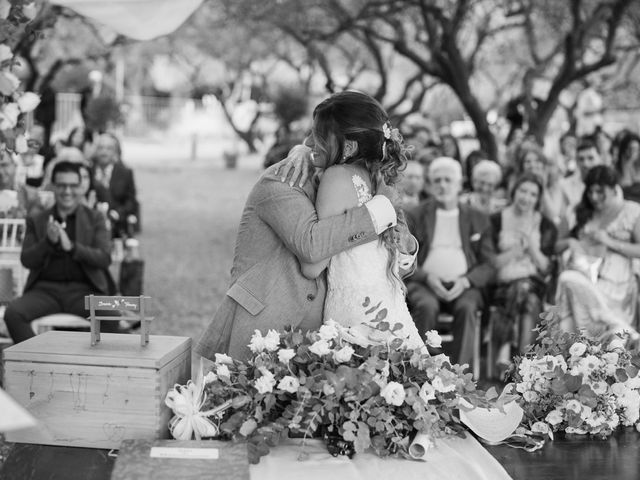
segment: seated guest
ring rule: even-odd
[[[34,336],[30,323],[37,318],[54,313],[68,313],[85,317],[84,296],[91,294],[107,294],[108,288],[107,269],[110,263],[110,240],[104,218],[99,212],[93,211],[81,204],[79,192],[80,180],[79,165],[68,162],[59,162],[54,169],[55,203],[52,208],[27,218],[26,232],[21,254],[21,263],[30,270],[23,295],[7,305],[4,318],[13,341],[18,343]],[[117,322],[104,322],[103,331],[117,331]]]
[[[109,217],[112,222],[114,236],[125,236],[129,234],[129,224],[134,223],[136,231],[139,231],[139,206],[136,195],[136,188],[134,180],[133,171],[122,163],[120,142],[113,134],[105,133],[99,136],[96,142],[95,160],[93,173],[97,199],[98,202],[106,202],[109,206]]]
[[[421,199],[421,193],[423,192],[425,183],[424,176],[424,168],[422,164],[414,160],[409,160],[406,164],[406,168],[400,173],[398,187],[401,199],[401,205],[404,210],[417,206]]]
[[[490,160],[480,160],[474,167],[471,173],[471,191],[461,195],[460,199],[460,203],[466,204],[475,209],[489,215],[501,210],[505,204],[504,199],[497,196],[496,191],[501,182],[502,176],[501,168],[498,163]]]
[[[52,171],[56,164],[60,162],[69,162],[81,164],[82,163],[87,163],[87,159],[79,149],[75,147],[62,146],[59,150],[56,155],[46,166],[42,185],[42,189],[53,191],[54,187],[52,183]]]
[[[28,185],[37,188],[42,184],[44,172],[44,156],[38,153],[42,147],[43,139],[43,132],[41,128],[34,128],[29,134],[27,140],[27,151],[19,155],[21,175],[23,181]]]
[[[576,213],[577,223],[568,242],[565,260],[565,269],[559,276],[556,300],[562,328],[571,331],[585,329],[591,336],[605,338],[615,333],[629,331],[634,339],[639,335],[632,326],[635,317],[638,298],[638,287],[633,268],[633,260],[640,257],[640,204],[625,200],[620,196],[617,173],[613,167],[598,165],[589,171],[585,180],[585,193]]]
[[[597,165],[603,164],[603,160],[601,156],[596,143],[588,137],[581,137],[578,143],[576,154],[576,162],[577,168],[574,173],[560,180],[560,185],[566,200],[565,218],[563,220],[567,234],[575,225],[575,219],[574,212],[575,208],[580,202],[583,197],[585,187],[584,180],[589,170]],[[565,232],[561,228],[560,232],[562,237]]]
[[[640,201],[640,136],[633,133],[629,133],[621,139],[618,148],[618,157],[615,164],[620,176],[620,183],[623,188],[625,198],[631,200]]]
[[[474,333],[473,329],[476,313],[484,304],[481,290],[493,279],[494,269],[488,261],[493,255],[492,242],[480,235],[488,229],[488,216],[473,210],[468,205],[459,205],[458,198],[462,185],[462,171],[460,163],[448,157],[440,157],[432,162],[429,169],[430,187],[433,197],[407,213],[407,222],[411,232],[418,239],[419,247],[416,272],[407,279],[408,300],[416,326],[422,334],[434,327],[441,309],[449,312],[454,316],[453,329],[454,339],[451,352],[454,361],[460,363],[471,363]]]
[[[72,129],[67,138],[65,144],[70,147],[74,147],[81,151],[84,154],[85,158],[91,158],[93,154],[93,140],[90,131],[84,127],[80,126]]]
[[[498,305],[498,313],[495,317],[493,339],[500,348],[498,364],[509,364],[511,358],[510,349],[512,345],[520,354],[536,339],[533,329],[537,324],[547,286],[545,278],[551,270],[551,260],[557,237],[557,230],[553,223],[541,213],[541,201],[543,193],[543,186],[539,177],[532,174],[524,174],[515,182],[510,205],[500,212],[493,214],[490,218],[491,227],[490,234],[496,254],[492,261],[495,268],[497,285],[493,294],[493,304]]]

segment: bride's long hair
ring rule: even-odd
[[[404,146],[402,137],[396,129],[391,128],[387,114],[380,104],[369,95],[355,91],[345,91],[333,95],[316,106],[313,113],[313,129],[315,144],[315,153],[326,157],[326,167],[338,164],[360,165],[368,171],[373,195],[377,193],[378,187],[383,182],[391,186],[397,182],[399,174],[406,166],[408,148]],[[403,286],[396,269],[399,246],[399,229],[396,225],[393,229],[388,229],[380,235],[380,240],[389,252],[387,271],[389,278]],[[346,140],[356,141],[358,145],[357,151],[353,156],[345,158],[343,147]],[[398,225],[404,223],[404,213],[397,207]]]

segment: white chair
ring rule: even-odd
[[[35,334],[40,334],[56,328],[61,329],[72,329],[77,330],[79,329],[89,331],[90,327],[90,323],[88,319],[71,314],[61,313],[43,316],[31,322],[31,326]]]
[[[22,244],[22,239],[25,229],[25,219],[0,218],[0,271],[5,269],[10,271],[9,275],[3,276],[2,295],[1,302],[6,303],[22,293],[28,272],[22,265],[20,259]],[[0,305],[0,321],[3,325],[0,326],[0,349],[4,347],[13,344],[7,333],[6,328],[3,323],[5,305]]]
[[[14,295],[20,295],[24,287],[28,270],[23,267],[20,260],[20,256],[22,245],[22,238],[25,228],[25,219],[10,219],[4,218],[0,220],[0,268],[7,268],[11,269],[15,288]]]

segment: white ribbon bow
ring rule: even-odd
[[[231,405],[230,400],[215,408],[207,411],[200,411],[207,398],[202,382],[195,383],[190,380],[186,386],[180,385],[175,385],[173,389],[166,394],[165,403],[175,414],[169,423],[169,429],[173,437],[178,440],[191,440],[193,436],[198,440],[204,437],[213,437],[217,436],[219,431],[218,427],[209,417],[221,412]]]

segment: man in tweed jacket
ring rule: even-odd
[[[378,194],[368,203],[337,216],[319,220],[315,208],[316,184],[309,180],[301,187],[291,187],[275,174],[280,165],[276,164],[265,171],[250,193],[241,218],[231,273],[231,284],[217,312],[196,346],[196,353],[213,360],[215,353],[226,353],[238,359],[246,359],[249,355],[248,343],[255,330],[281,329],[288,325],[305,330],[320,328],[326,291],[326,280],[324,274],[313,280],[303,277],[299,262],[314,263],[350,248],[376,239],[378,234],[396,224],[395,211],[387,197]]]

